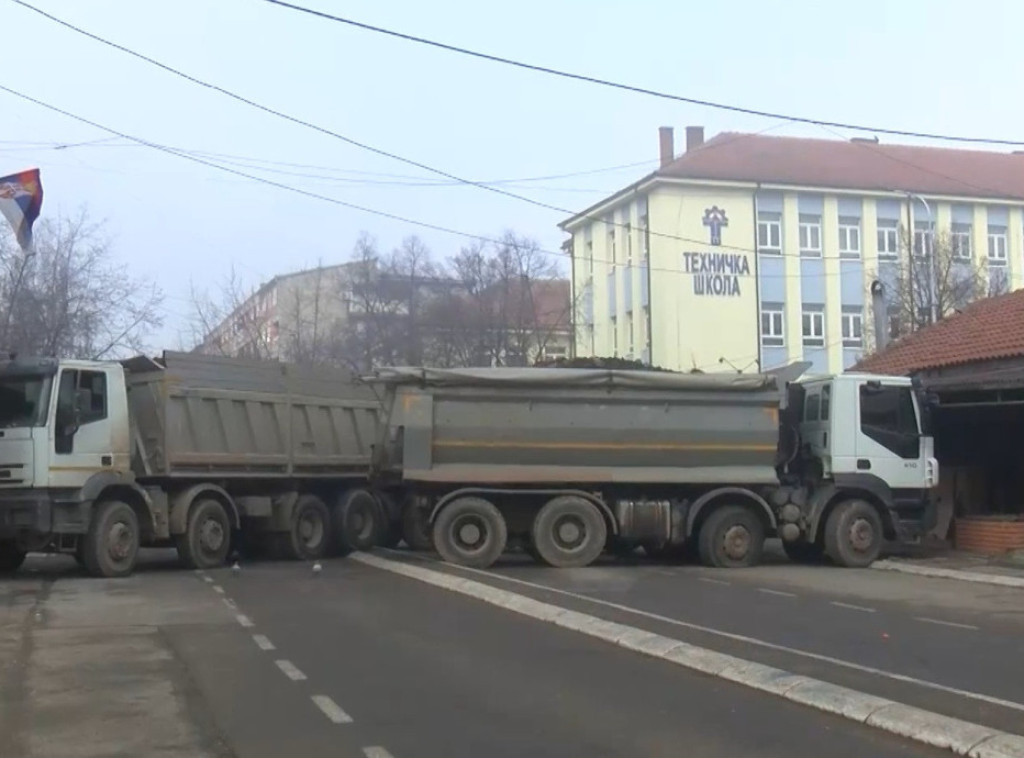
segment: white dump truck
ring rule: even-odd
[[[160,360],[141,357],[117,363],[12,358],[0,363],[0,572],[18,569],[28,551],[51,550],[71,553],[94,575],[112,577],[132,573],[140,546],[176,546],[183,564],[194,569],[222,565],[234,544],[246,550],[271,549],[293,558],[317,558],[334,548],[349,550],[371,547],[380,529],[380,503],[365,486],[380,406],[373,391],[341,370],[166,352]]]

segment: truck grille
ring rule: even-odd
[[[20,486],[25,483],[24,472],[24,464],[6,464],[0,463],[0,488]]]

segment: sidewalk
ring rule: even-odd
[[[946,549],[934,549],[910,550],[899,556],[877,561],[870,568],[931,577],[953,579],[969,582],[1024,589],[1024,552],[1020,551],[998,558]]]

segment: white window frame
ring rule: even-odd
[[[851,258],[859,258],[861,255],[861,228],[859,223],[846,223],[840,222],[838,229],[839,231],[839,251],[840,257]],[[851,241],[855,243],[851,245]]]
[[[991,226],[988,235],[988,260],[992,263],[998,265],[1006,265],[1008,258],[1008,239],[1006,230],[1000,231],[993,231]]]
[[[841,314],[841,330],[843,345],[845,347],[863,347],[863,334],[864,320],[862,312],[847,311]]]
[[[618,357],[618,328],[617,317],[614,316],[610,318],[610,325],[612,336],[612,357]]]
[[[899,229],[898,222],[887,219],[880,219],[877,228],[877,251],[879,259],[896,259],[899,255]]]
[[[934,229],[930,227],[925,228],[915,228],[913,235],[913,255],[919,258],[927,258],[931,257],[934,251]]]
[[[820,221],[801,221],[799,224],[799,239],[801,256],[809,257],[821,257],[822,253],[822,230]]]
[[[593,243],[592,239],[587,239],[585,242],[585,255],[586,259],[588,275],[592,280],[594,272],[594,256]]]
[[[962,228],[956,229],[955,227],[951,232],[950,239],[952,250],[952,256],[954,260],[963,261],[969,261],[973,259],[972,240],[972,228],[968,225],[959,225],[966,226],[966,229]]]
[[[631,223],[628,222],[623,225],[623,231],[626,242],[626,265],[632,265],[633,255],[633,244],[632,233],[633,231]]]
[[[617,263],[617,247],[615,229],[610,229],[608,233],[608,241],[610,257],[610,262],[613,264]]]
[[[803,309],[801,316],[801,320],[802,340],[804,345],[815,347],[819,347],[824,346],[825,330],[824,318],[825,314],[822,310],[811,310]]]
[[[759,253],[781,255],[782,251],[782,244],[781,219],[762,217],[759,216],[757,223],[757,249]]]
[[[785,347],[785,316],[784,309],[779,307],[766,307],[761,309],[761,319],[760,323],[761,331],[761,341],[764,346],[775,347]],[[766,316],[768,321],[769,329],[765,330],[765,324]]]

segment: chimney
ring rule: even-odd
[[[659,130],[660,160],[660,167],[663,168],[670,164],[675,159],[674,148],[674,131],[672,127],[668,126],[661,126]]]
[[[689,152],[702,146],[704,142],[704,128],[701,126],[688,126],[686,129],[686,151]]]

